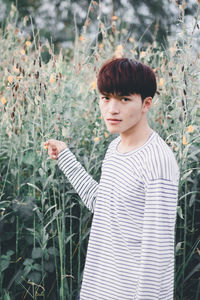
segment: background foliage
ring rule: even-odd
[[[134,35],[130,35],[128,29],[122,27],[119,19],[112,20],[111,29],[107,28],[100,17],[95,38],[87,34],[92,23],[86,21],[80,35],[76,35],[73,51],[63,50],[56,56],[53,45],[46,41],[42,42],[38,33],[31,38],[26,32],[28,18],[17,24],[17,11],[13,5],[5,27],[0,31],[0,114],[1,118],[0,137],[0,266],[0,296],[2,300],[35,299],[75,299],[80,288],[92,216],[83,205],[68,181],[58,169],[55,161],[48,160],[46,151],[41,144],[49,138],[54,138],[66,141],[78,159],[95,179],[99,180],[101,163],[109,142],[114,138],[107,132],[101,119],[98,107],[98,94],[96,88],[96,75],[101,64],[107,59],[124,55],[138,59],[150,65],[156,73],[158,81],[158,88],[153,107],[149,115],[150,124],[174,150],[181,172],[176,233],[176,257],[175,300],[198,300],[200,296],[200,226],[199,218],[200,208],[199,197],[200,171],[199,167],[200,155],[199,122],[200,118],[199,101],[200,86],[199,81],[199,54],[196,47],[199,33],[198,14],[187,29],[184,20],[184,7],[179,8],[182,16],[178,35],[168,40],[169,48],[162,47],[155,41],[141,50],[139,41]]]
[[[189,19],[196,11],[196,0],[155,0],[151,1],[145,0],[96,0],[98,1],[84,0],[80,1],[74,0],[22,0],[18,1],[14,0],[0,0],[0,26],[2,26],[6,17],[9,13],[12,4],[17,5],[19,16],[18,22],[20,23],[23,17],[31,15],[33,24],[35,28],[40,29],[40,34],[41,38],[47,38],[52,41],[57,48],[64,47],[73,47],[73,43],[76,32],[74,29],[74,22],[76,22],[77,30],[81,31],[86,19],[91,24],[87,34],[95,36],[99,6],[101,7],[101,17],[107,28],[111,28],[112,19],[115,15],[121,19],[120,28],[127,28],[130,35],[133,33],[137,40],[140,40],[141,45],[156,40],[161,44],[166,43],[168,36],[174,34],[177,29],[176,25],[180,16],[179,6],[184,6],[185,10],[185,14]],[[32,34],[31,21],[29,20],[25,29],[30,34]],[[90,10],[90,15],[87,19],[88,9]]]

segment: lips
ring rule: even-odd
[[[114,118],[110,119],[112,118],[106,120],[111,124],[117,124],[121,122],[123,120],[117,119],[112,119]]]

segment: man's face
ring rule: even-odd
[[[146,98],[142,104],[142,100],[141,95],[137,94],[133,94],[129,96],[124,96],[106,95],[100,94],[100,101],[99,105],[102,116],[106,124],[107,128],[110,133],[118,133],[122,134],[129,133],[137,129],[138,126],[142,120],[147,111],[151,105],[151,98]]]

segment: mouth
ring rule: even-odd
[[[112,118],[106,120],[111,124],[117,124],[121,122],[123,120],[117,119],[110,119]]]

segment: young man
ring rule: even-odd
[[[176,216],[177,198],[179,171],[175,158],[171,150],[159,135],[148,126],[147,113],[151,107],[153,97],[156,91],[156,81],[154,73],[149,67],[141,63],[125,58],[111,60],[105,63],[100,70],[97,83],[100,94],[100,111],[110,133],[119,133],[118,137],[112,141],[108,148],[103,163],[100,184],[93,180],[76,159],[65,143],[55,140],[50,140],[45,144],[48,148],[48,152],[51,158],[58,159],[58,166],[68,178],[89,210],[94,212],[80,297],[81,300],[173,300],[174,264],[174,231]]]

